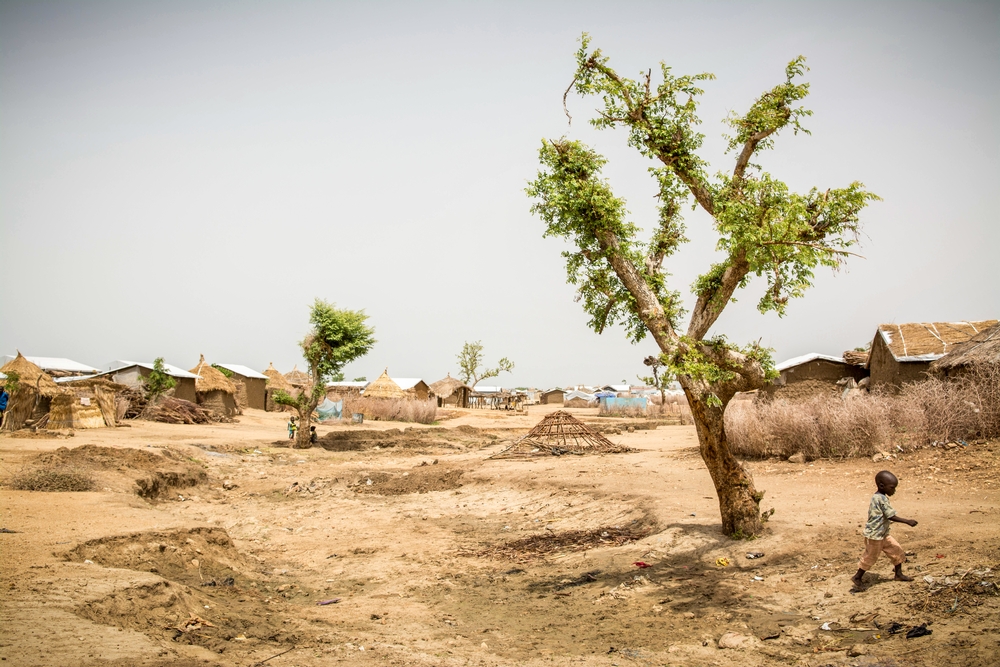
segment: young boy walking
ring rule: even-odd
[[[903,523],[912,527],[917,525],[917,521],[899,517],[891,506],[889,499],[895,492],[899,481],[891,472],[883,470],[876,475],[875,479],[877,490],[870,502],[867,522],[863,532],[865,539],[865,550],[859,562],[859,569],[851,580],[857,588],[863,588],[863,576],[876,562],[883,552],[894,565],[894,578],[898,581],[914,581],[902,573],[902,565],[906,559],[905,552],[896,540],[889,534],[891,522]]]

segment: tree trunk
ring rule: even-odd
[[[293,447],[304,449],[311,448],[310,428],[313,413],[322,400],[326,396],[325,391],[321,388],[323,381],[315,364],[310,365],[310,374],[313,379],[314,385],[309,389],[308,400],[303,406],[302,401],[306,395],[300,395],[299,402],[296,407],[299,413],[300,419],[299,429],[296,434],[296,438]]]
[[[312,444],[310,440],[310,430],[312,414],[316,406],[310,400],[310,404],[303,407],[298,405],[297,409],[299,416],[299,424],[295,436],[293,448],[300,449],[312,448]]]
[[[736,459],[730,450],[726,435],[724,420],[725,401],[721,407],[707,405],[707,395],[697,395],[682,381],[693,416],[698,435],[701,455],[711,475],[719,500],[723,532],[733,538],[748,538],[760,534],[762,526],[759,504],[763,494],[757,494],[751,474]]]

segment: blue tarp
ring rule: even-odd
[[[648,399],[645,397],[632,397],[626,398],[609,397],[599,399],[606,410],[616,409],[633,408],[638,408],[645,411],[647,407]]]
[[[342,418],[343,401],[331,401],[328,397],[316,409],[319,421],[338,420]]]

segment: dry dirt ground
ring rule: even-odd
[[[297,451],[284,446],[284,415],[250,411],[235,424],[192,426],[136,422],[127,428],[79,431],[69,438],[0,438],[0,588],[0,664],[13,666],[331,665],[850,665],[1000,665],[1000,603],[995,572],[1000,566],[998,442],[909,453],[890,461],[750,462],[758,487],[767,491],[763,506],[776,508],[764,538],[737,542],[721,535],[712,483],[698,456],[693,426],[664,426],[609,436],[638,451],[608,456],[562,456],[529,461],[487,460],[544,416],[540,406],[525,416],[463,411],[451,413],[436,426],[399,429],[400,424],[320,425],[323,446]],[[894,582],[885,559],[869,573],[870,588],[853,594],[849,582],[862,547],[861,529],[877,470],[888,467],[902,480],[893,502],[900,515],[920,521],[915,529],[895,523],[893,533],[912,554],[906,567],[915,583]],[[92,491],[14,491],[15,478],[60,484],[93,479]],[[926,623],[932,634],[906,640],[908,629]],[[590,423],[611,424],[587,410],[576,410]]]

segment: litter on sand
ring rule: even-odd
[[[332,598],[334,599],[330,599],[317,602],[317,606],[324,606],[337,603],[340,601],[340,598]]]
[[[764,557],[765,554],[762,552],[748,552],[745,557],[748,559],[758,559]]]
[[[931,630],[926,627],[926,623],[914,627],[906,634],[906,638],[910,639],[932,634],[932,630]]]
[[[635,566],[642,569],[651,567],[651,565],[642,561],[637,561],[632,564]]]
[[[720,567],[726,567],[730,565],[730,562],[728,558],[724,557],[721,557],[716,560],[716,565]]]

